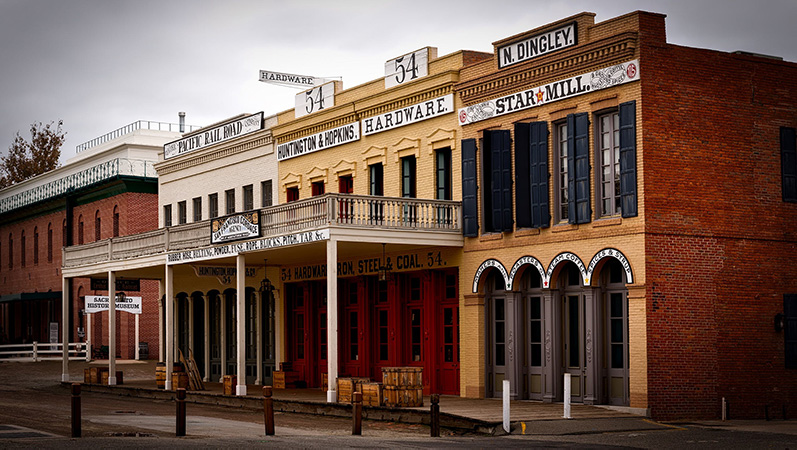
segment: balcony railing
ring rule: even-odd
[[[176,132],[190,132],[200,128],[200,126],[188,125],[184,125],[184,130],[180,131],[180,124],[150,121],[139,120],[98,137],[84,143],[76,146],[76,154],[80,152],[120,137],[131,133],[140,129]]]
[[[68,192],[80,189],[119,176],[131,176],[149,178],[157,178],[157,174],[153,166],[153,161],[116,158],[81,171],[55,180],[46,184],[32,188],[4,198],[0,199],[0,214],[30,205],[41,201],[60,196]]]
[[[260,210],[261,236],[270,237],[327,227],[346,227],[393,230],[410,230],[461,233],[461,202],[449,201],[350,195],[346,194],[327,194],[313,198],[270,207]],[[72,268],[112,260],[122,260],[194,248],[210,247],[210,220],[182,225],[65,248],[64,253],[64,268]]]

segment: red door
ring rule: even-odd
[[[360,297],[358,278],[339,280],[339,298],[341,302],[342,334],[342,344],[340,354],[340,362],[343,374],[356,377],[366,376],[366,360],[365,349],[363,344],[365,327],[362,303]]]
[[[459,395],[459,363],[460,359],[459,346],[460,340],[459,336],[458,279],[456,272],[445,272],[438,280],[438,298],[441,298],[435,326],[437,333],[436,339],[438,351],[436,364],[438,377],[436,385],[436,391],[442,394]]]
[[[372,324],[372,334],[369,341],[373,344],[371,351],[372,355],[372,363],[371,379],[382,382],[382,368],[396,366],[397,347],[396,343],[395,308],[391,306],[389,281],[380,281],[375,277],[369,277],[369,296],[371,300]]]
[[[307,319],[307,306],[305,300],[305,286],[302,284],[291,284],[287,285],[288,303],[290,307],[289,332],[289,357],[292,371],[296,372],[300,380],[307,380],[308,376],[308,360],[307,356],[308,328],[306,323]]]

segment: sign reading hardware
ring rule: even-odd
[[[295,99],[295,119],[334,106],[335,82],[329,82],[303,92],[296,94]]]
[[[640,76],[638,61],[634,60],[598,70],[593,72],[576,76],[494,99],[459,109],[458,114],[459,125],[465,125],[494,117],[519,111],[539,106],[588,93],[639,80]]]
[[[497,50],[499,68],[503,68],[515,64],[562,49],[573,46],[577,44],[576,25],[576,21],[567,25],[533,36],[529,38],[500,47]]]
[[[326,80],[325,79],[311,76],[299,75],[261,70],[259,72],[259,81],[271,84],[293,87],[311,88]]]
[[[168,254],[166,258],[166,263],[170,265],[175,264],[206,260],[234,256],[236,256],[241,253],[315,242],[329,239],[329,229],[323,229],[321,230],[304,232],[249,241],[238,243],[233,243],[215,247],[187,250]]]
[[[389,60],[385,64],[385,88],[387,89],[428,75],[429,47]]]
[[[125,297],[116,296],[115,309],[118,311],[123,311],[135,314],[142,314],[142,297],[134,296],[123,296]],[[94,313],[109,310],[109,296],[85,296],[85,313]]]
[[[351,142],[356,141],[360,139],[360,123],[351,123],[330,130],[324,131],[292,141],[277,145],[277,152],[278,161],[284,160]]]
[[[211,243],[215,244],[239,240],[247,239],[260,236],[259,213],[255,211],[212,219],[211,224]]]
[[[263,112],[261,112],[220,125],[179,140],[168,143],[164,145],[164,159],[168,159],[182,154],[245,135],[262,129],[263,121]]]
[[[444,96],[433,99],[397,110],[392,111],[376,116],[367,118],[362,120],[362,127],[363,135],[369,135],[436,117],[453,112],[454,108],[453,94],[449,94]]]

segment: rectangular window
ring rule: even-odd
[[[101,219],[99,216],[95,217],[95,241],[99,241],[101,238]]]
[[[113,213],[113,237],[118,237],[120,234],[120,216],[119,212],[118,212],[115,207],[115,211]]]
[[[272,180],[261,181],[261,207],[266,208],[264,207],[272,206],[273,202],[272,194],[273,196],[272,187]]]
[[[214,218],[218,217],[218,193],[213,193],[208,196],[209,210],[209,218]]]
[[[11,269],[13,268],[13,236],[9,234],[8,247],[8,268]]]
[[[202,199],[201,197],[197,197],[193,199],[193,220],[194,222],[198,222],[202,220]]]
[[[311,187],[311,194],[312,196],[316,196],[323,195],[325,192],[325,185],[324,181],[315,181],[317,182],[312,182]]]
[[[568,154],[568,137],[567,123],[563,122],[554,126],[555,131],[554,142],[556,149],[556,158],[554,162],[556,165],[556,206],[556,216],[555,220],[558,222],[567,222],[569,218],[569,199]]]
[[[235,206],[235,189],[225,190],[225,202],[226,214],[234,214],[236,209]]]
[[[452,200],[451,185],[451,152],[450,148],[445,148],[436,151],[436,175],[435,179],[436,193],[436,199],[441,200]]]
[[[339,176],[339,192],[342,193],[353,194],[353,178],[351,175]]]
[[[401,159],[401,193],[403,197],[416,198],[416,160],[414,156],[409,156]]]
[[[52,262],[53,260],[53,229],[48,227],[47,249],[47,258],[48,262]]]
[[[187,223],[187,205],[186,201],[182,201],[178,202],[178,222],[179,224],[183,224]]]
[[[600,211],[600,217],[615,216],[621,214],[620,189],[620,148],[619,113],[614,112],[597,117],[596,141],[597,165],[600,169],[598,185]]]
[[[168,227],[172,226],[172,206],[170,205],[164,205],[163,208],[163,214],[164,218],[163,225],[164,227]]]
[[[568,223],[577,224],[589,223],[592,217],[591,203],[589,141],[589,120],[587,112],[567,115],[567,154],[568,176],[568,207]]]
[[[26,237],[24,232],[23,230],[21,237],[20,248],[21,246],[21,266],[24,267],[26,266]]]
[[[39,234],[37,229],[35,229],[34,232],[33,258],[33,262],[36,266],[39,262]]]
[[[244,202],[243,209],[245,211],[249,211],[254,209],[253,187],[254,186],[250,184],[243,187],[243,204]]]
[[[782,191],[783,201],[788,202],[797,202],[797,146],[795,128],[781,127],[780,132],[781,163],[782,177]]]
[[[286,189],[286,196],[287,202],[291,202],[298,201],[299,199],[299,191],[298,187],[290,187]]]
[[[383,172],[384,174],[383,165],[380,163],[369,165],[369,195],[378,196],[383,196]]]

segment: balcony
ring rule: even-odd
[[[461,236],[461,202],[402,198],[380,197],[330,193],[313,198],[270,207],[260,210],[261,237],[271,237],[326,228],[398,231],[434,232]],[[64,248],[63,268],[68,269],[112,261],[119,261],[197,248],[210,247],[210,220],[160,229],[134,235],[114,238],[77,246]]]

